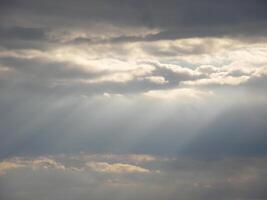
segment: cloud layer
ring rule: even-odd
[[[0,179],[0,185],[1,197],[7,199],[34,199],[37,197],[42,200],[47,198],[52,199],[71,199],[78,196],[78,199],[84,199],[89,196],[95,199],[108,199],[112,197],[120,199],[126,198],[131,199],[153,199],[163,198],[176,199],[177,195],[182,199],[205,199],[209,198],[230,199],[266,199],[266,192],[264,186],[267,183],[263,176],[266,176],[266,159],[250,158],[243,159],[239,158],[230,158],[218,161],[204,161],[182,158],[158,157],[154,157],[150,160],[143,160],[144,157],[153,157],[146,155],[102,155],[77,154],[75,155],[64,155],[56,156],[27,158],[21,157],[11,158],[0,163],[0,170],[6,172],[1,174]],[[129,163],[127,164],[116,163],[116,160],[122,160]],[[95,160],[102,160],[101,164],[92,164]],[[104,163],[103,161],[113,162],[113,164]],[[144,166],[142,168],[132,164]],[[145,170],[144,167],[151,168]]]

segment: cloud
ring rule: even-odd
[[[5,175],[6,170],[7,171],[12,170],[19,168],[31,168],[35,170],[38,169],[47,169],[52,168],[50,169],[64,170],[66,169],[65,166],[60,163],[55,161],[55,160],[45,157],[41,157],[33,159],[29,159],[21,157],[14,157],[16,158],[11,158],[4,161],[0,162],[0,174]]]
[[[60,170],[64,170],[66,169],[65,166],[60,163],[59,163],[54,160],[44,157],[42,159],[42,157],[32,161],[32,167],[35,168],[52,168]]]
[[[164,84],[169,82],[167,81],[166,81],[164,77],[160,76],[149,76],[144,78],[154,83],[159,84]]]
[[[226,200],[266,199],[266,137],[267,71],[266,2],[262,0],[227,0],[223,1],[215,0],[168,0],[164,1],[154,0],[102,0],[78,1],[0,0],[0,178],[0,199],[10,200],[53,199],[62,200],[75,199],[82,200],[90,198],[95,200],[116,199],[143,200],[174,199],[219,199]]]
[[[106,0],[85,2],[80,0],[75,2],[69,1],[66,3],[61,1],[56,3],[50,0],[44,4],[42,1],[11,1],[10,3],[2,2],[0,35],[2,36],[1,43],[5,48],[16,49],[29,49],[33,48],[42,49],[46,49],[59,46],[63,44],[82,44],[87,43],[91,45],[102,43],[109,43],[116,44],[120,43],[149,42],[187,38],[227,37],[242,38],[262,38],[266,37],[266,15],[265,13],[266,5],[262,0],[252,1],[246,0],[246,4],[239,0],[234,2],[228,1],[223,4],[219,1],[206,0],[200,4],[192,0],[186,2],[174,0],[169,0],[165,2],[147,0],[140,2],[133,2],[129,0],[122,2],[115,0],[111,2]],[[172,45],[168,50],[155,50],[147,48],[148,50],[161,55],[172,55],[179,51],[182,53],[195,53],[206,52],[209,45],[196,45],[192,48],[177,47]],[[13,14],[15,9],[16,15]]]
[[[239,85],[246,82],[249,78],[248,76],[244,76],[236,77],[229,76],[225,77],[219,77],[207,79],[202,79],[195,81],[185,81],[181,83],[182,85],[187,86],[199,86],[216,85],[231,85],[236,86],[234,85]]]
[[[0,102],[1,113],[9,113],[1,115],[1,128],[2,142],[0,146],[2,159],[15,154],[26,155],[37,155],[70,152],[76,153],[82,151],[96,153],[110,152],[115,153],[174,154],[180,151],[182,144],[187,143],[191,136],[198,133],[212,117],[217,116],[231,105],[246,101],[248,105],[261,104],[266,102],[266,96],[264,92],[266,75],[266,43],[245,43],[233,40],[217,39],[219,44],[214,53],[210,53],[175,56],[171,58],[159,57],[144,53],[140,44],[124,45],[123,55],[116,49],[112,52],[112,45],[97,45],[92,47],[78,46],[62,46],[58,48],[44,51],[40,50],[11,50],[1,49],[0,54],[0,87],[1,91]],[[206,40],[199,39],[172,41],[176,45],[189,49],[196,44],[203,44]],[[161,42],[162,46],[169,46],[171,42],[167,43]],[[163,150],[160,146],[166,146]],[[195,116],[200,116],[201,120]]]
[[[0,176],[5,174],[5,171],[8,170],[17,168],[24,167],[24,165],[15,163],[13,162],[6,161],[2,161],[0,164]]]
[[[266,61],[266,52],[265,43],[249,43],[238,41],[233,39],[205,38],[190,39],[138,44],[96,44],[89,46],[80,45],[76,46],[63,44],[46,50],[31,50],[27,49],[13,50],[2,49],[0,53],[1,72],[6,75],[0,75],[3,87],[6,85],[11,85],[18,90],[23,90],[33,94],[40,93],[46,93],[66,95],[85,95],[90,96],[101,95],[105,93],[124,94],[140,94],[155,90],[168,90],[182,88],[202,88],[209,87],[213,89],[217,87],[242,86],[246,86],[246,82],[255,77],[259,77],[260,71],[265,69]],[[175,54],[168,56],[158,54],[147,50],[147,45],[152,49],[156,49],[176,52]],[[203,51],[195,52],[200,47],[204,47]]]
[[[255,157],[245,158],[241,157],[227,158],[220,160],[202,160],[185,157],[178,157],[174,158],[164,157],[159,158],[157,157],[152,161],[148,161],[145,166],[155,169],[159,169],[161,173],[136,172],[136,166],[129,164],[116,163],[110,164],[106,162],[97,162],[91,160],[90,165],[102,171],[96,171],[85,168],[81,170],[87,163],[83,158],[97,159],[113,159],[125,157],[131,157],[131,155],[114,155],[100,154],[96,155],[84,154],[76,154],[68,155],[64,154],[55,156],[24,158],[23,157],[11,158],[5,162],[16,164],[24,162],[25,166],[20,168],[11,168],[4,174],[0,178],[0,192],[1,198],[10,199],[34,199],[38,196],[40,200],[48,198],[55,199],[71,199],[78,196],[80,200],[87,199],[89,196],[95,198],[108,199],[112,197],[121,199],[127,196],[128,199],[159,199],[168,198],[172,200],[176,199],[178,194],[183,199],[193,199],[197,198],[201,199],[214,198],[219,195],[223,198],[232,199],[266,199],[266,194],[265,190],[266,182],[265,178],[266,157],[259,158]],[[49,163],[60,163],[66,167],[64,170],[56,169],[55,165],[45,164],[46,167],[33,168],[32,165],[37,160],[49,160]]]
[[[125,174],[146,173],[153,172],[146,168],[136,165],[139,164],[144,164],[157,161],[164,161],[161,157],[157,158],[149,155],[141,155],[127,154],[123,155],[109,154],[80,154],[82,153],[71,156],[65,154],[59,155],[32,157],[12,157],[4,160],[0,162],[0,174],[4,176],[6,172],[14,170],[20,168],[29,168],[33,170],[45,170],[74,171],[82,172],[85,171],[91,171],[107,173],[120,173]],[[120,161],[125,163],[115,162]],[[111,164],[107,162],[114,162]],[[130,163],[136,163],[134,164]]]
[[[91,170],[99,172],[114,173],[148,173],[149,171],[150,170],[141,167],[127,164],[123,163],[115,163],[111,164],[104,162],[90,162],[86,164]]]
[[[176,98],[187,100],[192,100],[197,99],[206,98],[213,95],[211,91],[200,91],[192,89],[175,89],[171,90],[159,90],[149,91],[143,94],[145,95],[145,96],[154,98],[165,99],[178,99]]]
[[[26,40],[43,40],[45,37],[45,30],[41,28],[37,28],[19,27],[12,27],[12,28],[1,30],[0,31],[0,35],[2,39],[9,40],[19,39]]]

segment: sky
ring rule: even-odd
[[[7,200],[111,200],[210,200],[267,200],[267,194],[267,83],[267,2],[263,0],[141,0],[0,0],[0,199]]]

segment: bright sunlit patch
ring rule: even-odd
[[[115,163],[111,164],[104,162],[90,162],[86,164],[91,170],[99,172],[114,173],[146,173],[150,172],[149,170],[141,167],[129,164],[121,163]]]
[[[160,84],[160,85],[168,83],[168,82],[164,77],[160,76],[147,76],[149,77],[145,77],[145,79],[151,81],[151,82],[156,84]]]
[[[214,94],[210,91],[202,91],[189,88],[183,88],[185,89],[181,89],[165,90],[149,91],[143,94],[145,96],[154,98],[165,99],[173,100],[174,99],[180,100],[182,101],[188,99],[194,100],[201,99],[204,97],[210,96]]]

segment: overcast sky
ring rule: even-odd
[[[141,0],[0,0],[0,199],[7,200],[111,200],[203,200],[267,200],[267,191],[267,128],[267,2],[263,0]]]

